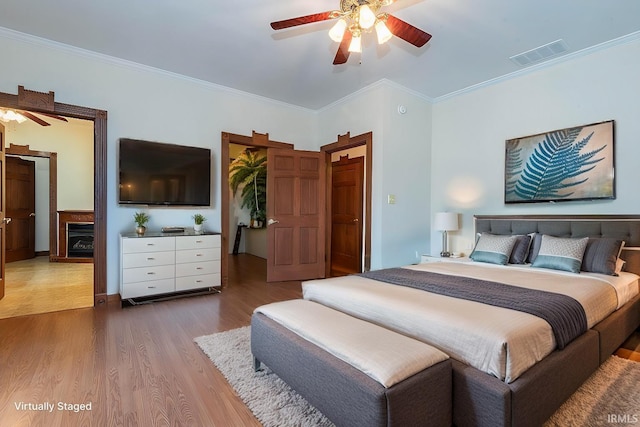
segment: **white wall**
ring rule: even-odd
[[[207,228],[220,230],[220,135],[222,131],[250,135],[252,130],[269,133],[272,140],[294,143],[298,149],[314,149],[337,140],[337,134],[373,132],[372,269],[417,262],[416,253],[439,252],[440,235],[431,230],[431,213],[446,209],[461,212],[463,230],[452,234],[451,250],[464,252],[472,239],[472,214],[569,213],[638,213],[640,194],[635,190],[640,128],[636,115],[640,86],[640,42],[633,41],[432,104],[429,100],[384,80],[315,113],[235,91],[55,45],[42,43],[0,30],[0,57],[3,61],[1,92],[16,93],[18,84],[33,90],[56,92],[56,101],[108,110],[108,195],[107,232],[110,239],[107,250],[108,294],[117,293],[119,264],[116,237],[120,232],[133,230],[133,208],[119,207],[116,202],[116,142],[120,136],[213,148],[213,207],[197,210],[208,216]],[[502,198],[505,139],[609,119],[616,119],[617,199],[613,201],[548,205],[504,206]],[[165,225],[190,225],[193,209],[150,209],[152,229]],[[396,196],[395,205],[386,204],[388,193]],[[402,115],[396,110],[401,103],[408,111]]]
[[[431,154],[431,104],[423,98],[387,82],[383,81],[363,91],[354,94],[320,111],[318,115],[318,131],[320,146],[337,141],[337,136],[349,132],[353,136],[373,131],[372,240],[371,269],[409,264],[419,260],[418,254],[423,253],[429,249],[429,199]],[[395,195],[396,204],[387,204],[388,194]],[[398,114],[398,105],[405,105],[407,113]]]
[[[220,148],[221,132],[225,131],[240,134],[251,135],[251,131],[268,132],[272,140],[292,143],[299,149],[315,149],[315,113],[243,93],[161,72],[69,48],[2,30],[0,34],[0,57],[2,61],[0,92],[17,93],[17,85],[23,85],[28,89],[45,92],[54,90],[57,102],[108,110],[107,185],[107,293],[112,294],[118,293],[119,263],[117,237],[120,232],[133,231],[135,207],[119,207],[116,200],[117,170],[116,146],[118,138],[127,137],[212,148],[214,157],[213,182],[213,206],[209,209],[196,209],[208,218],[207,227],[212,230],[220,230]],[[164,225],[190,225],[194,209],[147,209],[151,216],[149,228],[159,228]]]
[[[529,74],[508,80],[436,103],[433,108],[433,159],[431,194],[431,211],[449,210],[462,213],[462,230],[451,234],[450,249],[468,253],[473,239],[473,214],[637,214],[640,209],[640,193],[637,189],[640,152],[638,109],[640,94],[640,41],[636,40],[618,45],[535,71]],[[615,119],[616,181],[617,199],[608,201],[570,202],[546,204],[505,205],[503,201],[505,140],[563,128],[603,121]],[[432,254],[440,250],[440,234],[432,232]]]

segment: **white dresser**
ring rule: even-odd
[[[217,234],[203,234],[197,235],[192,232],[176,234],[146,233],[143,237],[132,234],[121,234],[120,239],[121,271],[120,286],[121,300],[200,289],[221,287],[221,236]]]

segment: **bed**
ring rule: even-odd
[[[492,426],[541,425],[640,324],[640,300],[637,274],[640,270],[640,217],[618,216],[556,216],[532,217],[476,216],[474,225],[478,235],[503,241],[517,239],[509,236],[531,236],[527,248],[537,245],[542,266],[554,239],[588,242],[622,240],[626,243],[618,256],[626,262],[625,268],[615,276],[598,272],[566,272],[551,268],[533,268],[528,265],[497,265],[491,262],[435,263],[405,267],[399,274],[408,273],[410,279],[423,273],[448,276],[448,280],[463,282],[470,276],[488,283],[499,282],[547,293],[562,293],[579,302],[584,312],[583,329],[577,329],[570,338],[565,338],[546,321],[530,314],[429,292],[370,277],[354,276],[303,282],[303,297],[421,340],[442,350],[453,358],[453,418],[456,425],[483,425]]]

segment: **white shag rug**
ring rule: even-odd
[[[253,361],[250,348],[250,326],[196,338],[195,341],[221,372],[259,421],[266,427],[294,426],[298,427],[333,426],[331,422],[267,368],[255,373],[253,369]],[[640,363],[612,356],[563,405],[546,423],[544,427],[581,427],[623,425],[640,426]]]

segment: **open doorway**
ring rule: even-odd
[[[90,121],[93,127],[93,169],[88,175],[93,177],[94,201],[93,207],[94,217],[93,278],[93,306],[107,305],[106,282],[106,177],[107,166],[106,161],[107,153],[107,111],[86,107],[55,102],[53,92],[46,93],[32,91],[19,86],[17,95],[0,92],[0,108],[9,109],[15,109],[28,112],[34,112],[44,116],[51,115]],[[1,260],[0,271],[4,271],[4,260]],[[4,276],[1,284],[4,286]]]
[[[11,218],[5,227],[6,233],[5,298],[0,301],[0,318],[17,316],[93,306],[93,258],[66,259],[67,250],[58,238],[67,239],[66,230],[60,230],[59,218],[71,208],[82,209],[93,214],[94,195],[93,172],[93,122],[69,118],[64,121],[49,120],[50,124],[45,126],[35,122],[12,123],[5,125],[6,177],[6,217]],[[76,243],[92,250],[93,242],[84,237]]]
[[[238,232],[238,222],[250,224],[250,218],[241,217],[232,214],[233,205],[229,183],[229,166],[232,160],[240,150],[245,149],[262,150],[266,151],[270,148],[276,148],[293,149],[293,144],[271,141],[268,134],[261,134],[253,131],[251,136],[240,135],[223,132],[221,140],[221,170],[220,174],[221,188],[221,235],[222,239],[221,274],[221,280],[223,288],[229,285],[229,268],[230,257],[233,256],[236,239]],[[260,252],[261,233],[265,233],[261,229],[251,230],[252,234],[251,239],[255,240],[254,245]],[[241,226],[240,233],[248,234]],[[242,266],[235,266],[239,271],[243,270]],[[242,276],[237,274],[233,276],[238,278]],[[266,261],[265,263],[265,279],[266,277]],[[242,237],[240,237],[240,244],[242,244]],[[264,253],[266,257],[266,248]],[[257,255],[248,255],[254,257]]]
[[[222,132],[221,145],[221,223],[222,247],[228,249],[222,251],[222,281],[223,287],[228,286],[229,265],[233,250],[237,224],[233,223],[230,213],[229,167],[230,161],[230,144],[239,144],[247,147],[278,148],[293,149],[293,145],[269,140],[268,134],[259,134],[254,131],[250,137]],[[371,214],[372,172],[372,132],[351,137],[349,133],[339,136],[337,142],[321,147],[321,152],[325,153],[325,161],[327,171],[331,171],[332,154],[342,152],[359,147],[363,147],[365,155],[363,194],[364,200],[362,228],[362,269],[367,272],[371,268]],[[331,202],[331,185],[326,185],[326,199],[327,219],[325,248],[331,248],[331,226],[330,222]],[[329,249],[327,249],[327,261],[325,265],[325,276],[329,278],[331,263]],[[232,268],[243,268],[234,264]],[[331,180],[327,176],[327,181]]]

